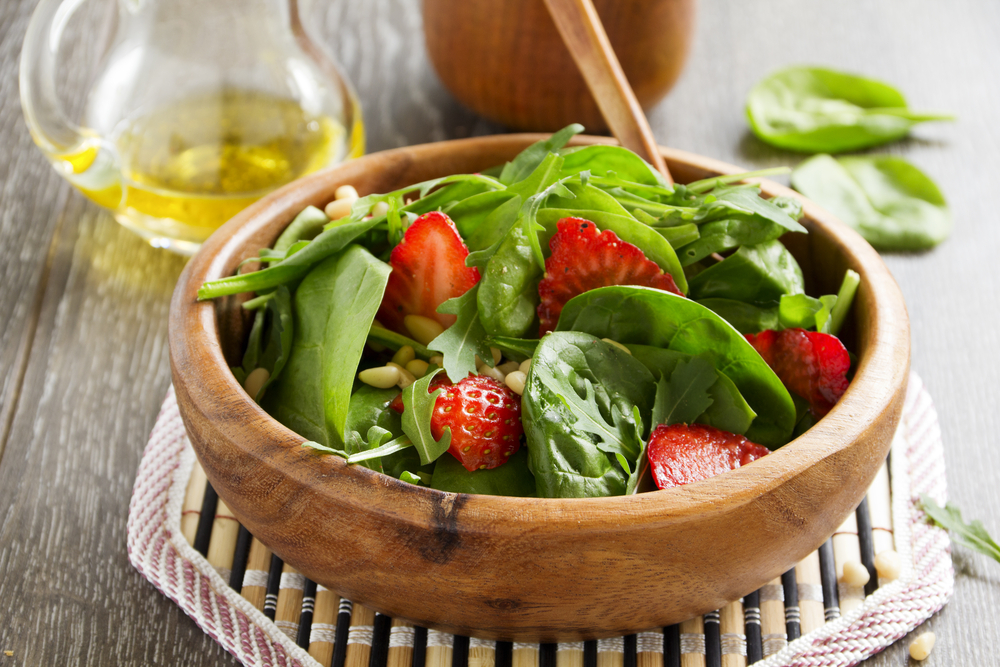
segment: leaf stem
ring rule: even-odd
[[[859,274],[849,268],[846,272],[840,288],[837,295],[837,300],[832,309],[830,317],[829,331],[832,335],[836,336],[841,328],[852,303],[860,282],[860,278]]]

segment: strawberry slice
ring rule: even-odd
[[[743,436],[699,424],[660,424],[650,436],[647,452],[654,481],[659,490],[710,478],[723,472],[736,469],[768,454],[770,450],[748,440]]]
[[[779,377],[788,390],[809,401],[811,411],[817,418],[827,414],[845,392],[849,384],[847,374],[851,362],[847,350],[838,338],[829,334],[807,331],[799,327],[780,331],[768,330],[755,334],[746,334],[747,339]]]
[[[550,240],[551,256],[545,261],[545,274],[539,285],[540,303],[537,309],[540,325],[539,338],[555,328],[564,305],[572,298],[587,291],[601,287],[617,285],[636,285],[656,288],[682,295],[671,275],[662,271],[658,265],[647,258],[639,248],[622,240],[611,230],[600,232],[594,223],[580,218],[565,218],[557,222],[557,231]]]
[[[444,377],[440,382],[437,376],[428,387],[429,393],[444,385],[445,391],[437,397],[431,419],[431,432],[436,441],[441,438],[446,427],[451,428],[451,440],[449,451],[467,470],[492,469],[504,464],[520,447],[520,440],[523,433],[520,398],[506,386],[487,376],[470,376],[453,385]],[[401,414],[405,410],[400,395],[389,406]]]
[[[392,251],[389,263],[392,269],[377,318],[385,327],[408,335],[403,322],[405,315],[417,314],[436,320],[446,328],[455,322],[456,316],[437,313],[437,309],[445,300],[460,296],[477,283],[480,276],[477,268],[464,266],[469,252],[454,224],[447,215],[439,212],[430,212],[418,217],[405,233],[403,239]]]

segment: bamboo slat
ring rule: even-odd
[[[193,467],[186,491],[182,507],[181,522],[181,531],[187,542],[193,545],[200,516],[201,506],[203,502],[206,489],[207,477],[200,463],[196,460]]]
[[[265,601],[268,573],[272,554],[269,548],[254,537],[251,545],[244,577],[241,595],[259,610],[263,610]]]
[[[704,621],[700,615],[680,624],[680,661],[681,667],[706,667],[705,652]]]
[[[801,633],[804,635],[821,626],[825,623],[824,616],[823,590],[820,569],[820,561],[818,552],[813,552],[795,567],[800,613],[800,623]]]
[[[330,667],[332,662],[336,632],[336,627],[340,598],[337,594],[322,586],[317,586],[316,599],[314,610],[308,650],[310,655],[325,667]]]
[[[720,638],[722,667],[746,667],[746,638],[744,622],[744,613],[742,601],[734,601],[723,608],[720,613]]]
[[[302,606],[303,592],[305,580],[303,575],[287,564],[283,564],[276,607],[275,624],[287,635],[294,640],[297,639]]]
[[[222,500],[218,500],[212,528],[207,556],[208,561],[216,570],[225,581],[229,580],[240,527],[239,523]]]
[[[838,585],[839,604],[842,615],[848,613],[862,604],[864,597],[863,587],[847,583],[844,579],[844,565],[849,562],[858,564],[862,563],[857,531],[857,523],[856,516],[852,513],[838,529],[832,538]]]

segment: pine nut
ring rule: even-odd
[[[532,361],[530,358],[522,362],[519,367],[519,370],[526,375],[531,367]]]
[[[406,370],[413,374],[416,377],[422,377],[427,373],[429,366],[428,362],[418,359],[413,359],[405,365]]]
[[[401,378],[399,382],[401,389],[413,383],[416,379],[413,373],[412,373],[399,364],[390,361],[387,366],[395,368],[399,371]]]
[[[438,367],[443,367],[443,355],[434,355],[429,358],[429,364],[440,366]]]
[[[505,376],[498,368],[491,368],[485,364],[481,364],[477,370],[479,375],[487,376],[492,378],[499,382],[504,383]]]
[[[404,345],[393,355],[392,362],[401,366],[404,367],[411,361],[415,360],[415,352],[413,347],[408,345]]]
[[[865,566],[860,562],[851,560],[843,563],[843,572],[842,581],[847,584],[853,586],[863,586],[869,582],[870,578],[870,574]]]
[[[935,644],[936,635],[932,632],[924,632],[915,639],[909,646],[909,653],[912,658],[917,661],[923,661],[929,656]]]
[[[419,315],[408,315],[404,317],[404,325],[414,339],[424,345],[428,344],[444,331],[443,326],[435,320]]]
[[[513,392],[519,395],[523,395],[526,379],[526,374],[519,370],[512,372],[505,377],[504,382]]]
[[[616,341],[612,340],[608,338],[604,338],[601,340],[620,349],[629,354],[632,354],[630,350],[624,345]]]
[[[335,200],[327,204],[324,211],[328,218],[332,221],[339,220],[349,215],[354,201],[349,199],[335,199]]]
[[[898,579],[901,573],[903,564],[901,556],[895,550],[885,550],[875,556],[874,562],[879,579],[890,581]]]
[[[500,363],[502,358],[502,354],[500,350],[495,347],[491,347],[490,349],[494,362],[494,366]]]
[[[518,362],[513,361],[509,361],[499,365],[497,368],[506,375],[514,371],[519,369],[520,365]]]
[[[378,218],[387,215],[390,207],[388,203],[384,201],[380,201],[373,206],[371,210],[371,215],[376,218]]]
[[[356,189],[351,185],[340,185],[335,191],[335,200],[350,199],[352,202],[360,197]]]
[[[358,374],[358,379],[364,383],[377,388],[386,389],[397,385],[401,377],[398,367],[388,366],[365,369]]]
[[[252,399],[256,400],[257,395],[259,394],[260,390],[269,378],[269,372],[266,368],[259,367],[250,372],[244,380],[244,386],[246,391]]]

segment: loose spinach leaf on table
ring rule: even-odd
[[[534,478],[528,467],[528,453],[526,447],[522,447],[502,465],[493,469],[487,469],[468,472],[454,456],[443,456],[437,460],[430,484],[431,488],[449,492],[516,497],[536,497]]]
[[[645,425],[636,421],[636,406],[640,415],[649,415],[655,383],[649,371],[626,352],[587,334],[575,332],[551,333],[541,340],[535,352],[522,399],[523,419],[529,454],[529,463],[540,497],[571,497],[621,495],[642,451],[642,435]]]
[[[713,380],[706,390],[711,401],[703,411],[687,421],[701,423],[733,433],[742,434],[746,432],[756,415],[747,403],[732,380],[712,366]],[[672,375],[681,363],[688,363],[693,359],[692,355],[672,350],[643,345],[627,344],[628,349],[632,352],[634,358],[641,362],[656,378],[665,378],[672,383]],[[657,421],[655,407],[652,427],[664,422]],[[686,376],[682,374],[679,379]]]
[[[477,375],[476,355],[492,365],[493,359],[486,341],[486,332],[480,320],[477,298],[479,287],[478,283],[461,296],[450,299],[439,306],[437,312],[458,316],[456,321],[428,344],[429,349],[442,353],[445,372],[453,382],[459,382],[470,374]]]
[[[979,520],[974,520],[970,523],[965,522],[958,507],[951,503],[947,503],[943,509],[931,498],[925,494],[921,494],[921,505],[933,523],[949,531],[951,537],[960,544],[1000,562],[1000,546],[989,534]]]
[[[902,158],[891,156],[845,157],[836,160],[828,155],[819,155],[805,161],[792,172],[792,183],[795,188],[828,210],[857,231],[878,250],[928,250],[948,237],[952,227],[952,215],[942,194],[934,182],[916,167]]]
[[[770,75],[755,85],[748,95],[746,111],[752,129],[761,140],[781,148],[809,153],[837,153],[871,147],[901,138],[917,123],[935,120],[953,120],[952,114],[919,112],[909,109],[905,99],[899,91],[888,84],[860,76],[822,68],[795,66]]]
[[[323,445],[340,449],[344,446],[344,433],[355,375],[370,325],[380,305],[390,269],[361,246],[352,245],[342,252],[321,262],[303,279],[294,296],[294,334],[290,353],[282,373],[264,397],[263,405],[270,414],[294,431]]]
[[[779,447],[787,442],[794,426],[795,409],[788,391],[763,359],[737,330],[710,309],[691,300],[664,291],[634,286],[615,286],[592,290],[571,299],[563,309],[555,331],[578,331],[628,344],[642,344],[684,352],[693,355],[706,354],[717,368],[734,382],[757,416],[747,433],[748,439],[771,448]]]
[[[431,431],[431,419],[437,397],[445,390],[440,387],[429,393],[428,389],[431,381],[442,369],[438,369],[430,372],[403,390],[402,397],[404,408],[402,419],[402,430],[412,441],[422,465],[426,465],[436,460],[449,449],[451,438],[451,427],[445,427],[440,440],[436,440]]]
[[[745,245],[719,263],[709,267],[690,279],[690,297],[697,300],[712,298],[732,299],[755,304],[768,305],[776,303],[785,295],[804,293],[804,283],[802,271],[795,259],[780,241],[774,240],[754,245]]]

